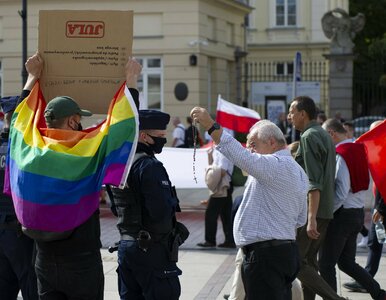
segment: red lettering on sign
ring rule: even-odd
[[[104,37],[105,30],[105,26],[104,22],[100,21],[68,21],[66,24],[66,36],[69,38],[100,38]]]

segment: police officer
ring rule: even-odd
[[[3,190],[5,170],[4,170],[8,145],[8,139],[10,120],[19,97],[13,97],[6,97],[1,99],[1,106],[4,113],[4,127],[1,133],[0,156],[0,296],[1,300],[16,300],[20,289],[24,300],[34,299],[38,299],[37,292],[37,281],[33,266],[33,254],[34,245],[33,240],[22,234],[20,225],[17,220],[11,196],[3,194]]]
[[[139,299],[167,299],[171,300],[179,298],[181,289],[178,277],[182,273],[176,264],[176,254],[173,250],[173,230],[176,223],[175,212],[179,211],[178,200],[167,173],[161,162],[155,158],[154,153],[161,153],[163,147],[166,142],[166,128],[170,118],[168,114],[153,110],[139,110],[140,128],[137,150],[132,167],[127,180],[127,187],[123,190],[112,188],[113,197],[118,215],[118,222],[117,226],[121,234],[121,238],[118,250],[118,276],[119,292],[121,299],[128,299],[132,300]]]

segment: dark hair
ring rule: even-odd
[[[294,98],[293,102],[297,101],[296,105],[296,109],[299,111],[304,110],[307,114],[310,120],[315,120],[316,118],[316,110],[317,112],[316,106],[314,102],[310,97],[306,96],[299,96],[295,98]]]
[[[69,117],[63,117],[65,118],[53,119],[45,119],[47,127],[48,128],[60,128],[64,126],[66,122]]]
[[[319,113],[318,112],[317,117],[323,120],[323,122],[327,120],[327,117],[325,113]]]
[[[346,134],[347,132],[343,126],[343,124],[338,120],[334,118],[329,118],[331,119],[327,119],[324,123],[323,126],[327,127],[325,128],[334,131],[341,134]]]
[[[352,129],[354,128],[354,126],[352,122],[350,121],[346,121],[342,124]]]
[[[191,117],[188,116],[186,119],[188,124],[192,125],[193,121]]]

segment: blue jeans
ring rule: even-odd
[[[104,289],[104,278],[102,261],[100,251],[89,252],[63,256],[43,254],[37,255],[35,268],[38,280],[39,300],[102,300]]]
[[[137,241],[121,240],[118,249],[118,282],[120,298],[126,300],[144,300],[165,300],[163,299],[174,300],[179,299],[181,288],[178,276],[182,274],[181,270],[177,267],[175,262],[169,261],[169,254],[166,245],[156,242],[152,243],[146,252],[138,248]]]
[[[336,281],[335,265],[337,264],[340,270],[352,277],[364,287],[371,295],[372,299],[383,299],[385,291],[381,290],[380,286],[366,270],[357,264],[355,260],[356,252],[356,242],[357,236],[363,226],[364,220],[364,210],[359,208],[353,209],[346,209],[342,208],[334,213],[334,218],[329,224],[324,242],[320,250],[320,257],[319,261],[320,273],[323,278],[335,291],[337,290]]]
[[[367,246],[369,247],[369,251],[367,259],[366,267],[365,268],[370,274],[370,275],[374,277],[378,270],[380,261],[382,254],[383,245],[378,242],[375,230],[375,225],[372,221],[369,231],[368,238],[368,242]]]

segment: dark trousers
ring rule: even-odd
[[[252,247],[249,249],[243,249],[245,255],[242,266],[242,279],[244,286],[247,300],[291,300],[292,296],[291,292],[292,282],[296,277],[299,270],[299,255],[298,248],[295,242],[275,246],[260,248]]]
[[[360,232],[363,237],[367,237],[369,233],[369,230],[365,227],[367,226],[363,225],[360,231]]]
[[[40,300],[102,300],[104,296],[104,278],[102,261],[100,251],[89,252],[72,255],[61,256],[38,253],[36,260],[35,268],[38,280],[38,291]]]
[[[307,234],[307,224],[297,230],[297,241],[299,249],[301,262],[301,267],[297,278],[302,282],[304,296],[304,300],[311,300],[315,299],[315,294],[317,294],[326,300],[330,300],[345,299],[339,296],[322,277],[318,273],[319,269],[318,265],[317,256],[320,248],[324,241],[330,219],[323,219],[317,218],[317,229],[320,234],[319,238],[315,240],[309,238]]]
[[[341,208],[334,214],[334,218],[329,224],[326,235],[325,241],[321,247],[319,264],[320,268],[320,272],[325,281],[336,291],[337,290],[335,266],[338,264],[339,269],[355,279],[359,283],[370,293],[373,299],[383,299],[384,291],[381,290],[379,285],[367,271],[355,262],[356,250],[356,244],[357,236],[363,226],[364,220],[364,209],[345,209]]]
[[[227,197],[222,197],[218,198],[210,197],[207,208],[205,214],[205,240],[210,243],[216,244],[217,222],[218,217],[220,216],[222,223],[224,233],[225,237],[225,243],[234,243],[233,234],[232,219],[231,215],[232,209],[232,197],[228,189],[228,193]]]
[[[168,251],[166,246],[160,243],[152,243],[146,252],[138,248],[137,241],[121,240],[118,249],[118,283],[120,299],[125,300],[176,300],[180,298],[181,288],[178,276],[182,273],[175,263],[170,261]]]
[[[372,222],[370,229],[369,228],[368,242],[367,246],[369,247],[369,251],[367,259],[367,261],[365,269],[374,277],[378,270],[380,261],[382,254],[383,244],[380,244],[377,239],[375,229],[375,224]]]
[[[0,230],[0,299],[5,300],[16,300],[20,289],[24,300],[38,300],[37,289],[37,284],[36,277],[33,265],[33,253],[34,245],[33,241],[24,235],[17,231],[12,229],[7,229],[3,230]]]

